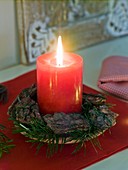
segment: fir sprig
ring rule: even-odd
[[[1,123],[0,126],[0,159],[2,157],[3,153],[9,153],[10,149],[14,147],[13,143],[12,145],[12,140],[7,137],[3,132],[4,128],[5,130],[5,125],[4,127]]]

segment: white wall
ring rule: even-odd
[[[19,53],[18,39],[17,30],[16,17],[15,12],[16,14],[15,5],[15,0],[0,0],[0,70],[14,65],[19,63],[20,60]]]

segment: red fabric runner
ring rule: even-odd
[[[0,104],[0,123],[4,124],[7,128],[7,134],[10,138],[14,140],[16,147],[12,149],[10,154],[4,154],[0,162],[0,169],[3,170],[23,170],[21,169],[28,170],[66,170],[64,169],[73,170],[77,170],[88,166],[107,157],[128,147],[128,103],[123,102],[113,97],[108,96],[108,102],[112,103],[117,105],[112,110],[120,114],[117,120],[117,124],[111,128],[112,135],[107,131],[106,133],[98,138],[102,146],[103,150],[97,149],[98,153],[96,153],[92,146],[90,142],[87,142],[87,148],[86,155],[84,155],[84,151],[80,150],[76,155],[70,155],[74,148],[74,146],[70,145],[65,145],[62,151],[56,154],[51,158],[46,158],[46,147],[43,147],[39,152],[37,156],[35,153],[36,147],[31,148],[31,144],[26,142],[27,138],[20,134],[12,134],[13,122],[8,120],[7,112],[8,108],[16,97],[23,89],[28,87],[36,81],[36,72],[32,71],[17,78],[7,82],[3,83],[8,88],[9,94],[9,102],[5,105]],[[84,90],[88,93],[98,93],[98,92],[88,87],[84,86]]]

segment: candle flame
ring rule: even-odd
[[[57,66],[62,66],[63,64],[63,49],[61,36],[59,36],[58,39],[57,50],[56,54],[56,58]]]

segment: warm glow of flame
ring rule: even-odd
[[[58,39],[57,50],[56,54],[56,58],[57,66],[62,66],[63,64],[63,49],[61,36],[59,36]]]

